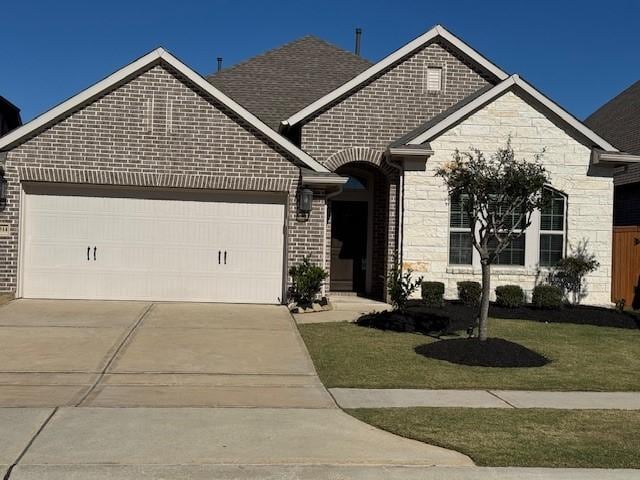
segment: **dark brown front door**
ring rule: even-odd
[[[367,226],[368,206],[367,202],[355,201],[334,201],[332,205],[331,236],[331,252],[330,287],[332,291],[349,291],[364,293],[366,280],[367,248]]]

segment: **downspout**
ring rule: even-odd
[[[326,267],[327,265],[327,227],[329,216],[328,207],[330,199],[342,193],[343,191],[344,184],[340,184],[337,191],[330,193],[325,195],[325,201],[324,212],[325,214],[323,230],[323,266]],[[322,289],[322,296],[325,297],[326,295],[326,282],[323,282]]]
[[[387,163],[399,172],[399,181],[400,179],[399,188],[398,215],[397,224],[398,224],[397,241],[396,239],[398,255],[397,260],[400,266],[402,266],[403,256],[403,237],[404,215],[404,171],[403,167],[395,163],[391,159],[391,154],[387,150]]]

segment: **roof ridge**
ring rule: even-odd
[[[277,52],[294,44],[302,41],[306,39],[313,39],[325,44],[326,45],[341,51],[366,62],[371,63],[368,59],[358,56],[351,52],[329,42],[313,34],[307,34],[297,38],[258,54],[245,59],[227,68],[224,68],[218,72],[216,72],[206,75],[206,79],[210,79],[221,73],[226,73],[245,65],[257,59],[266,57],[266,56]]]

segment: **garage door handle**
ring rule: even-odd
[[[221,251],[219,251],[218,254],[218,263],[221,264]]]
[[[224,263],[226,266],[227,262],[227,251],[225,251],[224,254]]]
[[[91,249],[89,245],[87,248],[87,259],[89,262],[90,258],[90,251]]]
[[[96,256],[97,248],[98,247],[94,246],[93,257],[94,257],[94,261],[96,261]]]

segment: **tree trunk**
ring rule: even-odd
[[[482,272],[482,293],[479,320],[479,332],[478,337],[481,342],[487,340],[487,332],[488,314],[490,294],[491,290],[490,279],[490,264],[484,261],[481,262]]]

